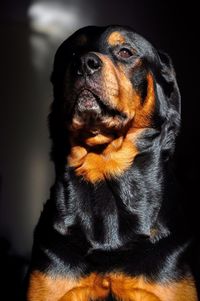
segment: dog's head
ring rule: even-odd
[[[88,152],[104,152],[103,155],[107,154],[106,148],[111,143],[120,149],[125,138],[135,139],[132,135],[137,135],[146,129],[154,129],[161,134],[161,148],[166,155],[172,153],[175,137],[179,129],[180,111],[180,97],[173,67],[169,58],[166,54],[158,52],[149,42],[129,28],[117,26],[107,27],[87,27],[79,30],[65,41],[59,48],[55,57],[54,69],[52,75],[52,82],[54,86],[54,95],[55,99],[50,120],[51,132],[55,144],[59,144],[59,140],[65,139],[61,133],[67,132],[72,147],[78,146],[68,161],[73,162],[72,157],[85,157]],[[135,145],[132,153],[138,153]],[[63,148],[63,144],[58,146],[57,153],[59,153],[59,148]],[[126,145],[126,149],[131,147]]]

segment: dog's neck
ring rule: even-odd
[[[67,167],[66,171],[67,177],[70,177],[71,188],[68,193],[73,193],[72,188],[76,193],[76,199],[73,204],[68,204],[68,197],[65,200],[68,206],[72,206],[69,212],[73,212],[73,218],[64,217],[68,228],[68,220],[79,220],[79,221],[88,241],[96,248],[106,248],[106,246],[115,249],[139,237],[149,237],[150,240],[155,241],[168,234],[168,230],[162,219],[159,217],[163,199],[164,190],[163,183],[164,165],[161,152],[158,147],[160,136],[157,130],[151,129],[140,132],[140,137],[137,148],[138,156],[135,155],[133,162],[131,155],[130,166],[121,175],[114,177],[104,178],[103,181],[98,181],[94,183],[83,178],[81,174],[77,176],[76,171],[76,167]],[[79,150],[80,158],[71,158],[70,160],[74,159],[74,162],[80,162],[77,166],[82,172],[84,166],[88,161],[91,154],[86,152],[85,148]],[[127,144],[132,143],[132,139],[137,137],[136,132],[128,134],[127,140],[123,141],[120,149],[123,154],[123,143],[127,143],[124,150],[127,150]],[[106,170],[105,164],[110,165],[111,162],[96,162],[96,157],[92,163],[94,168],[99,166],[101,172]],[[68,188],[68,180],[64,185]],[[94,174],[100,171],[95,169]],[[71,195],[70,199],[74,199]],[[111,170],[109,165],[108,170]]]

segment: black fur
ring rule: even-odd
[[[180,128],[180,96],[175,74],[170,58],[164,53],[156,51],[154,47],[143,38],[135,33],[129,28],[111,27],[88,27],[80,30],[64,42],[57,51],[51,80],[54,87],[54,100],[49,120],[51,136],[53,142],[52,157],[55,163],[56,171],[56,180],[51,192],[50,200],[45,205],[35,232],[31,271],[36,269],[45,273],[65,275],[83,276],[95,272],[123,271],[132,276],[143,275],[155,281],[179,280],[190,273],[187,251],[191,243],[190,235],[182,215],[179,196],[176,190],[172,169],[172,157],[174,152],[175,140]],[[94,51],[109,55],[115,63],[115,59],[105,41],[106,35],[115,30],[123,32],[137,51],[137,55],[143,62],[142,67],[131,79],[132,83],[144,98],[146,94],[146,83],[143,78],[149,71],[153,74],[156,94],[156,106],[153,116],[152,127],[146,129],[138,142],[139,153],[136,157],[131,167],[118,178],[108,179],[95,184],[87,182],[75,175],[73,168],[66,165],[66,157],[69,151],[68,135],[65,125],[66,120],[70,120],[70,116],[73,104],[66,104],[64,98],[65,73],[68,66],[73,60],[73,51],[78,56],[81,52]],[[86,34],[91,41],[87,49],[78,45],[74,50],[74,39],[82,33]],[[153,239],[150,234],[152,228],[156,228],[159,232]],[[108,300],[113,300],[111,295]]]

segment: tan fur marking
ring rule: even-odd
[[[77,167],[81,165],[82,164],[84,159],[87,154],[87,150],[83,147],[76,145],[77,146],[73,146],[71,149],[70,155],[68,157],[68,162],[69,166]]]
[[[109,284],[106,279],[105,279],[100,275],[94,273],[92,274],[86,278],[84,278],[79,282],[75,288],[71,290],[64,296],[58,301],[87,301],[100,299],[105,298],[109,293],[109,288],[110,288]],[[106,280],[106,284],[105,286],[105,282]]]
[[[120,32],[116,31],[114,32],[112,32],[108,38],[108,41],[109,45],[115,46],[113,45],[123,44],[125,42],[125,38]]]
[[[151,121],[152,115],[154,111],[155,105],[155,99],[154,82],[153,77],[151,73],[148,73],[147,78],[147,82],[148,86],[147,87],[147,95],[143,105],[142,105],[140,101],[137,105],[136,112],[134,120],[134,127],[139,128],[143,127],[148,127],[151,125]]]
[[[81,154],[73,155],[74,156],[68,155],[68,165],[75,167],[75,171],[78,176],[82,176],[88,181],[94,183],[103,179],[113,177],[120,175],[124,171],[128,169],[132,163],[135,157],[138,153],[137,149],[134,142],[137,138],[140,132],[140,131],[135,132],[131,131],[127,133],[126,138],[120,137],[109,143],[108,145],[101,154],[97,154],[93,152],[90,152],[85,155],[87,149],[83,149],[78,146],[73,146],[73,154],[80,151]]]
[[[104,93],[103,97],[108,101],[110,105],[121,112],[125,113],[130,119],[134,117],[135,111],[135,107],[136,103],[140,102],[140,97],[133,88],[131,81],[129,80],[124,71],[119,65],[118,69],[107,56],[100,55],[101,60],[103,61],[102,78],[102,89]]]
[[[148,281],[143,277],[134,277],[136,278],[129,277],[123,274],[117,274],[112,276],[112,291],[117,298],[123,301],[184,301],[197,301],[197,295],[192,278],[183,279],[178,282],[161,283],[157,283]]]
[[[108,58],[104,58],[104,67],[102,71],[103,85],[103,89],[105,94],[104,98],[109,100],[110,105],[122,112],[126,114],[131,120],[134,116],[134,127],[140,128],[149,127],[151,124],[151,117],[155,107],[155,99],[154,82],[152,74],[150,73],[147,74],[147,95],[145,99],[143,105],[142,103],[140,95],[134,90],[132,84],[121,67],[117,68],[116,69],[112,62]],[[140,64],[140,60],[136,65]]]
[[[153,238],[153,240],[158,236],[159,232],[160,231],[156,228],[151,228],[150,231],[150,236],[152,240]]]
[[[93,146],[102,144],[109,143],[113,140],[113,136],[109,135],[97,134],[96,136],[90,137],[85,140],[85,143],[90,146]]]
[[[132,277],[119,273],[112,273],[104,275],[93,273],[88,276],[87,277],[75,280],[65,277],[51,277],[39,272],[34,272],[31,277],[29,290],[28,293],[28,301],[86,301],[106,298],[111,292],[115,297],[117,299],[123,301],[198,301],[195,286],[192,278],[183,279],[177,282],[159,283],[148,281],[143,277]]]
[[[38,271],[34,271],[31,276],[30,278],[29,287],[27,295],[27,300],[30,301],[55,301],[60,299],[66,292],[70,290],[76,285],[76,281],[72,279],[68,278],[56,277],[51,277],[42,273]]]

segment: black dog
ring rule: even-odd
[[[50,199],[45,206],[35,232],[32,260],[29,282],[28,301],[87,301],[91,300],[154,301],[196,301],[197,297],[194,281],[187,258],[187,253],[190,243],[190,238],[180,209],[170,165],[176,137],[180,126],[180,96],[172,64],[168,56],[155,50],[152,45],[129,28],[117,26],[107,27],[86,27],[76,32],[61,45],[56,54],[52,80],[54,87],[54,100],[50,117],[50,128],[53,145],[52,155],[56,169],[56,181],[51,193]]]

